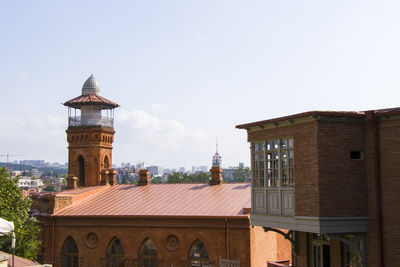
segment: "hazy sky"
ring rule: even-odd
[[[67,146],[65,130],[67,126],[67,108],[60,104],[81,94],[81,86],[93,71],[101,89],[101,95],[121,105],[116,112],[115,127],[116,131],[113,155],[114,163],[144,161],[146,165],[156,164],[166,167],[210,165],[217,136],[224,167],[250,161],[245,131],[236,129],[234,125],[312,110],[361,110],[399,106],[400,86],[400,1],[287,1],[283,0],[243,1],[224,0],[168,1],[53,1],[28,0],[24,1],[0,1],[0,87],[2,107],[0,119],[0,153],[21,154],[10,160],[31,159],[67,162]]]

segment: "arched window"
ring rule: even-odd
[[[107,250],[107,267],[123,267],[124,265],[124,252],[123,247],[119,239],[117,238],[113,238],[110,243]]]
[[[109,169],[110,167],[109,159],[107,155],[104,157],[104,169]]]
[[[84,159],[82,155],[81,154],[78,158],[79,174],[79,186],[85,186],[85,166]]]
[[[147,267],[156,267],[157,265],[157,252],[156,248],[153,243],[148,237],[142,244],[139,250],[139,266],[142,267],[142,266]]]
[[[192,246],[192,247],[189,253],[189,266],[191,267],[195,267],[208,266],[209,260],[208,253],[203,242],[199,240],[197,240]]]
[[[62,267],[75,267],[79,266],[78,263],[78,249],[76,244],[74,240],[70,235],[64,242],[62,249]]]

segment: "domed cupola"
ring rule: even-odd
[[[91,94],[99,95],[100,91],[99,85],[98,84],[93,75],[93,73],[85,82],[83,85],[82,90],[82,95],[93,95]]]

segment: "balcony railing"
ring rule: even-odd
[[[113,128],[113,118],[104,116],[89,115],[87,116],[70,116],[69,118],[69,122],[68,126],[70,127],[83,126],[104,126]]]

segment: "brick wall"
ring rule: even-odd
[[[383,245],[383,254],[384,262],[387,266],[398,262],[398,256],[400,249],[400,190],[400,119],[386,120],[384,117],[379,124],[379,134],[381,181],[381,200],[383,233],[382,231]],[[368,164],[368,209],[369,221],[366,246],[367,246],[367,261],[370,267],[377,265],[376,210],[375,185],[375,178],[373,164],[373,136],[372,129],[369,127],[367,136],[368,144],[367,152],[370,157],[367,162]]]
[[[326,217],[347,216],[351,217],[358,216],[367,216],[367,195],[365,159],[358,160],[350,158],[350,151],[361,151],[365,154],[365,123],[361,120],[358,122],[350,122],[318,121],[318,149],[319,171],[319,201],[320,217]]]
[[[196,240],[200,239],[205,245],[211,262],[217,266],[219,257],[234,259],[240,259],[240,266],[261,266],[259,265],[251,265],[251,258],[254,257],[269,260],[277,259],[277,251],[280,251],[279,255],[286,255],[282,250],[286,248],[276,248],[277,243],[276,238],[282,238],[274,233],[261,233],[263,238],[255,240],[251,236],[248,218],[228,220],[229,225],[228,234],[228,247],[227,242],[227,232],[225,219],[200,219],[124,218],[55,218],[54,266],[61,266],[61,254],[63,243],[68,236],[72,236],[78,247],[80,266],[104,266],[107,248],[112,238],[117,237],[121,242],[124,248],[125,262],[127,266],[137,266],[138,260],[139,247],[146,238],[151,238],[157,250],[159,262],[158,266],[188,266],[188,257],[191,247]],[[51,263],[52,233],[52,226],[50,220],[45,225],[42,235],[45,241],[46,253],[45,261]],[[89,233],[96,233],[97,241],[95,245],[88,243],[87,237]],[[178,242],[170,243],[167,238],[172,235],[176,236]],[[257,255],[252,252],[251,247],[257,251]],[[257,233],[262,229],[256,228]]]
[[[274,232],[265,232],[262,227],[256,226],[250,229],[250,236],[251,259],[251,266],[263,266],[268,261],[288,260],[291,261],[291,243],[282,236]],[[265,240],[269,240],[269,242],[265,242]]]
[[[101,178],[100,173],[104,167],[104,161],[106,156],[108,157],[109,167],[111,169],[112,159],[112,143],[114,139],[114,135],[115,131],[111,129],[102,127],[74,127],[67,130],[67,140],[69,144],[68,149],[68,173],[74,175],[79,178],[79,166],[78,157],[82,156],[84,160],[85,186],[91,186],[100,184]]]

